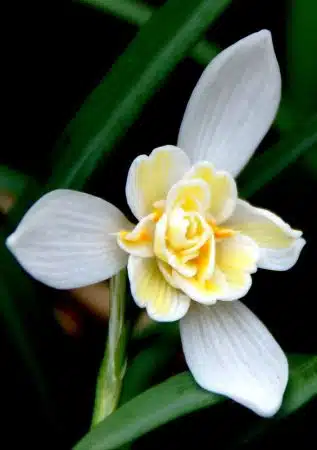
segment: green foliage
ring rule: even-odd
[[[194,2],[190,0],[173,0],[167,2],[143,27],[124,53],[118,58],[111,71],[86,100],[77,114],[67,127],[63,136],[57,146],[58,153],[63,156],[55,168],[47,186],[48,191],[57,187],[80,189],[96,167],[98,161],[106,155],[131,124],[146,102],[182,58],[203,32],[231,1],[227,0],[198,0]]]
[[[188,372],[184,372],[171,378],[164,382],[148,390],[126,403],[89,433],[75,446],[75,450],[112,450],[138,437],[171,420],[199,409],[214,406],[225,401],[225,397],[208,392],[198,387]],[[279,417],[291,414],[317,394],[317,357],[308,355],[289,355],[290,373],[290,381],[286,392]]]

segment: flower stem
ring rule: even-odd
[[[122,383],[126,368],[126,345],[128,329],[125,318],[126,277],[127,276],[125,268],[110,280],[110,314],[107,340],[104,355],[99,372],[96,386],[95,401],[91,427],[93,427],[108,416],[116,409],[120,395]]]

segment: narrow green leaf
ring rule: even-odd
[[[36,307],[35,294],[32,283],[15,262],[13,258],[5,247],[5,238],[2,232],[0,232],[0,260],[2,261],[0,281],[0,315],[3,320],[3,324],[8,335],[16,349],[23,363],[30,380],[33,384],[34,390],[35,401],[38,401],[41,406],[43,413],[50,422],[53,420],[53,410],[49,390],[46,381],[44,372],[35,350],[35,339],[39,339],[39,334],[28,325],[31,314],[41,315],[40,308]]]
[[[50,190],[58,187],[80,189],[91,174],[101,158],[112,149],[114,144],[132,123],[140,111],[142,107],[202,33],[223,10],[231,0],[198,0],[194,2],[190,0],[170,0],[159,9],[144,26],[130,45],[114,65],[111,71],[87,99],[75,117],[67,127],[62,138],[56,148],[63,157],[53,172],[46,189]]]
[[[291,107],[297,114],[301,116],[301,120],[305,120],[317,112],[317,60],[316,56],[317,48],[317,2],[314,0],[291,0],[288,4],[288,22],[287,33],[288,53],[287,67],[288,73],[288,85],[290,99],[292,103]],[[304,156],[302,161],[306,170],[316,176],[317,174],[317,144]]]
[[[174,357],[178,347],[179,335],[176,338],[176,333],[172,336],[165,334],[159,336],[155,342],[149,347],[141,351],[132,361],[129,365],[123,381],[123,387],[120,398],[119,407],[147,389],[153,384],[153,379],[158,376],[172,359]],[[131,448],[131,443],[120,446],[120,450],[127,450]]]
[[[175,418],[190,412],[213,405],[224,401],[224,397],[214,394],[209,393],[199,388],[191,376],[188,372],[184,372],[146,391],[125,404],[105,420],[89,433],[75,446],[75,450],[111,450],[116,448]]]
[[[180,339],[175,337],[171,339],[171,337],[164,334],[158,337],[154,343],[149,347],[141,351],[133,360],[129,365],[124,379],[123,388],[120,400],[120,405],[125,403],[149,387],[154,377],[165,367],[175,354],[177,348],[177,344]]]
[[[98,8],[103,11],[111,14],[133,25],[142,26],[148,21],[153,13],[155,13],[155,8],[139,1],[131,0],[77,0],[82,3]],[[190,52],[191,57],[200,64],[207,65],[216,55],[219,51],[215,45],[210,43],[206,40],[200,40],[193,48]]]
[[[157,427],[185,414],[210,406],[214,406],[224,401],[225,397],[208,392],[198,387],[189,373],[184,372],[146,391],[125,404],[89,433],[75,446],[75,450],[112,450],[152,430]],[[290,373],[289,383],[281,410],[277,417],[283,417],[295,411],[306,403],[317,394],[317,355],[289,355]],[[270,422],[263,419],[264,422]]]
[[[97,8],[107,13],[109,13],[130,23],[136,25],[143,25],[151,16],[154,10],[152,7],[140,1],[134,0],[76,0],[82,3]]]
[[[316,0],[290,0],[289,5],[288,36],[287,35],[288,49],[288,62],[287,66],[289,78],[289,85],[290,91],[295,107],[307,113],[312,113],[317,112],[317,60],[316,56],[317,48],[317,4]]]
[[[46,402],[46,392],[44,382],[44,378],[32,348],[30,336],[29,336],[27,331],[23,324],[21,313],[13,302],[7,285],[2,274],[1,273],[0,286],[0,294],[1,298],[0,307],[0,312],[1,316],[4,320],[5,328],[18,351],[30,374],[37,391],[44,402]]]
[[[279,411],[273,419],[269,420],[260,420],[249,428],[243,431],[234,441],[233,449],[236,449],[244,446],[245,444],[260,438],[264,434],[276,426],[279,420],[285,418],[294,413],[317,395],[317,355],[294,354],[288,356],[290,371],[290,379],[284,397],[283,403]]]
[[[293,413],[317,395],[317,355],[293,354],[295,355],[289,355],[288,358],[290,369],[290,377],[283,403],[276,417],[279,418],[285,417]]]
[[[253,158],[241,175],[238,180],[241,187],[240,191],[242,196],[249,197],[275,177],[290,164],[294,162],[307,151],[313,148],[317,143],[317,114],[311,120],[303,124],[293,132],[286,135],[274,146],[261,155]]]

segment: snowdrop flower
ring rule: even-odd
[[[280,74],[269,31],[263,30],[241,40],[219,54],[206,68],[192,94],[181,125],[177,145],[157,148],[149,156],[141,155],[133,161],[127,177],[126,194],[128,205],[139,223],[132,225],[116,207],[106,201],[87,194],[69,190],[56,190],[45,195],[32,206],[7,242],[9,248],[26,271],[39,281],[58,289],[76,288],[110,278],[126,265],[134,301],[157,321],[180,321],[181,338],[186,361],[197,383],[207,390],[226,395],[263,416],[271,416],[279,409],[288,378],[288,366],[286,357],[270,333],[251,311],[238,300],[246,295],[251,285],[251,275],[259,268],[273,270],[288,270],[295,264],[305,243],[300,231],[295,230],[273,213],[253,206],[238,197],[234,179],[246,164],[273,121],[280,99]]]

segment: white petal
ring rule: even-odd
[[[206,68],[196,86],[188,103],[181,126],[178,139],[178,146],[185,150],[193,162],[205,160],[213,163],[216,169],[228,171],[235,177],[243,168],[268,130],[275,116],[280,99],[281,82],[279,69],[272,43],[271,34],[268,30],[263,30],[239,41],[216,56]]]
[[[260,416],[269,417],[277,412],[281,404],[288,377],[288,365],[287,360],[282,350],[267,329],[251,311],[239,301],[233,302],[218,302],[214,305],[209,307],[193,303],[187,314],[180,322],[181,339],[187,363],[197,383],[206,390],[227,396],[249,408]]]
[[[127,264],[127,254],[117,246],[115,233],[122,229],[131,228],[131,225],[123,215],[116,207],[101,199],[88,194],[69,190],[55,190],[45,195],[36,202],[25,215],[16,230],[7,240],[6,244],[25,270],[36,279],[52,287],[59,289],[70,289],[95,283],[111,277]]]
[[[283,271],[289,269],[294,266],[298,259],[301,251],[305,243],[305,239],[301,238],[302,232],[291,228],[288,224],[275,214],[265,209],[254,207],[247,202],[238,199],[234,213],[226,223],[227,227],[237,230],[253,239],[258,245],[260,249],[260,258],[258,262],[258,267],[271,270]]]
[[[133,162],[129,170],[126,186],[126,196],[128,204],[135,217],[139,220],[145,216],[153,212],[153,204],[158,201],[165,200],[169,190],[176,182],[180,180],[189,167],[189,160],[187,155],[180,149],[174,146],[168,145],[154,149],[149,156],[143,155],[138,156]]]
[[[128,272],[132,295],[137,305],[142,308],[146,307],[148,315],[153,319],[157,321],[164,322],[174,321],[178,320],[185,315],[189,307],[190,299],[180,291],[171,286],[166,280],[159,269],[155,258],[140,258],[136,256],[130,256],[128,264]]]
[[[263,269],[273,270],[278,271],[285,271],[291,269],[296,263],[298,259],[302,249],[306,243],[305,239],[300,238],[293,241],[291,245],[287,248],[281,249],[261,249],[261,257],[258,263],[258,266]]]

